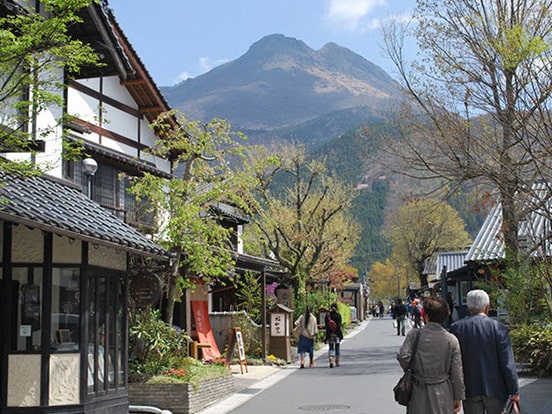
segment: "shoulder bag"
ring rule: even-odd
[[[408,406],[410,402],[413,386],[413,375],[412,371],[413,365],[414,360],[418,345],[419,339],[422,331],[418,329],[416,334],[416,338],[413,346],[411,356],[408,367],[393,389],[395,401],[399,404],[404,406]]]

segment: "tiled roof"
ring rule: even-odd
[[[114,247],[139,254],[151,256],[167,256],[167,252],[148,239],[136,230],[119,219],[110,212],[98,205],[69,183],[45,175],[34,177],[17,177],[0,172],[0,219],[21,223],[53,233]]]

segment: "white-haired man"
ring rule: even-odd
[[[463,402],[464,414],[500,414],[508,399],[519,400],[519,389],[518,378],[508,329],[503,323],[488,317],[490,302],[488,294],[482,290],[473,290],[467,293],[467,307],[471,315],[452,324],[449,331],[458,337],[461,350],[465,385],[466,389],[466,398]]]

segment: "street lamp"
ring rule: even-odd
[[[87,158],[82,161],[82,170],[85,175],[87,179],[87,195],[91,200],[93,197],[93,192],[92,179],[94,175],[97,170],[98,166],[97,162],[92,158]]]

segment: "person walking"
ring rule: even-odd
[[[343,339],[342,324],[342,318],[338,311],[337,303],[332,303],[330,311],[326,316],[325,325],[325,341],[329,346],[329,367],[333,368],[335,362],[335,366],[340,366],[340,343]]]
[[[407,308],[402,299],[399,298],[397,304],[394,309],[394,316],[397,322],[397,335],[405,336],[406,326]]]
[[[300,355],[300,368],[305,368],[305,357],[307,353],[309,357],[309,367],[315,367],[314,358],[314,342],[318,333],[318,327],[316,318],[312,313],[313,309],[311,305],[307,305],[305,312],[295,322],[295,329],[299,336],[298,347],[298,352]]]
[[[490,305],[489,295],[484,290],[472,290],[467,293],[467,305],[470,315],[453,323],[450,328],[450,332],[456,336],[460,342],[466,391],[466,398],[463,403],[464,414],[500,414],[509,398],[515,401],[519,401],[519,386],[513,351],[508,329],[503,323],[488,317]]]
[[[419,298],[414,301],[413,309],[413,313],[414,327],[417,328],[421,328],[422,326],[422,317],[423,309],[421,304],[420,303]]]
[[[465,396],[465,392],[461,354],[459,341],[455,336],[446,331],[442,325],[446,320],[449,314],[449,308],[445,300],[441,297],[431,296],[424,299],[423,304],[425,310],[424,317],[425,329],[414,329],[409,332],[397,355],[397,359],[404,371],[408,368],[417,336],[420,335],[414,357],[412,370],[414,377],[414,384],[410,403],[407,409],[407,414],[449,414],[458,412],[461,407],[461,402]]]

